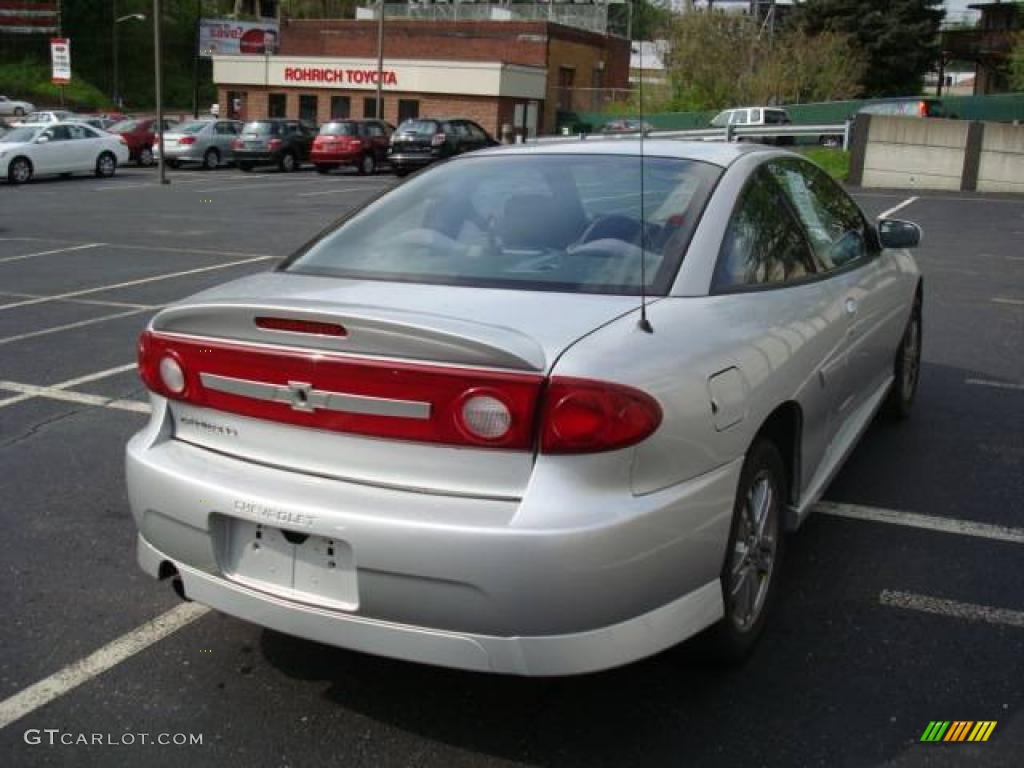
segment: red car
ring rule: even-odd
[[[108,132],[122,136],[128,145],[131,160],[142,166],[151,166],[154,162],[152,147],[156,139],[156,118],[144,118],[142,119],[126,119],[116,123],[108,128]],[[176,121],[165,119],[163,125],[163,130],[167,132],[177,125]]]
[[[355,166],[361,174],[366,175],[374,173],[382,162],[386,161],[393,126],[380,120],[345,120],[331,120],[322,126],[312,146],[310,158],[319,173],[327,173],[331,170],[343,165]]]

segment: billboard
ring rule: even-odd
[[[200,23],[199,38],[199,57],[209,58],[216,54],[272,54],[277,53],[279,42],[279,25],[275,19],[266,19],[258,21],[239,21],[228,19],[202,19]]]
[[[65,85],[69,83],[71,79],[70,48],[70,40],[67,38],[51,38],[52,82],[58,85]]]
[[[0,33],[11,34],[55,34],[58,30],[57,20],[58,14],[57,0],[0,0]]]

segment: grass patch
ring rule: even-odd
[[[60,88],[51,82],[51,70],[49,65],[30,60],[24,60],[20,62],[0,63],[0,92],[12,99],[26,100],[41,108],[54,108],[60,105]],[[65,87],[65,104],[68,109],[90,108],[99,110],[108,109],[112,106],[109,97],[93,85],[76,75],[70,84]]]
[[[850,157],[848,151],[836,148],[818,147],[809,147],[798,151],[820,166],[834,178],[840,181],[845,181],[849,173]]]

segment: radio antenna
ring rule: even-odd
[[[639,41],[639,84],[638,88],[639,110],[640,145],[640,244],[641,248],[640,261],[640,317],[638,323],[638,328],[645,333],[653,333],[654,329],[647,316],[646,297],[646,258],[647,232],[645,212],[645,158],[644,149],[645,133],[643,87],[644,80],[643,41]],[[632,39],[630,43],[632,51]]]

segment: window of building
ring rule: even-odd
[[[351,102],[349,96],[331,96],[331,119],[346,119],[350,117],[351,107]]]
[[[228,91],[227,96],[227,106],[228,112],[227,117],[230,119],[244,119],[245,115],[244,112],[247,93],[239,91]]]
[[[368,97],[364,99],[364,107],[363,114],[364,118],[380,118],[377,114],[377,104],[376,97]]]
[[[270,93],[268,99],[268,117],[287,117],[287,95],[282,93]]]
[[[414,119],[419,117],[419,101],[410,99],[401,99],[398,103],[398,123],[401,124],[404,120]]]
[[[574,85],[575,69],[568,67],[560,67],[558,73],[558,108],[563,111],[572,111],[572,90]]]
[[[318,104],[318,99],[316,95],[308,94],[299,94],[299,119],[315,124],[317,122]]]

